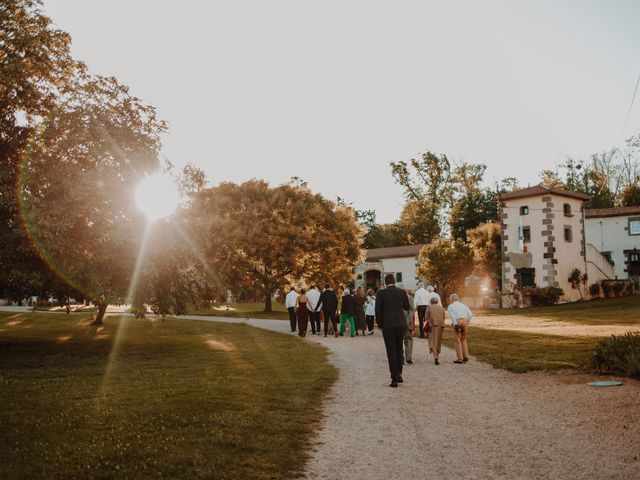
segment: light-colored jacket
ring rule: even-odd
[[[375,316],[375,296],[368,296],[366,300],[366,306],[365,315],[368,316]]]
[[[309,309],[313,311],[316,310],[317,305],[320,297],[320,292],[316,289],[310,289],[307,293],[308,303]],[[318,306],[317,310],[321,310],[321,306],[322,305]]]
[[[448,311],[451,321],[452,326],[455,327],[457,320],[465,320],[471,322],[472,317],[472,313],[466,305],[459,301],[456,301],[448,306]]]
[[[295,290],[291,290],[286,296],[285,301],[285,307],[288,308],[296,307],[297,300],[298,294]]]

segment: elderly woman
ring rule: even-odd
[[[367,328],[369,332],[369,336],[374,334],[375,309],[375,293],[372,288],[367,291],[366,308],[365,313]]]
[[[444,331],[445,323],[445,310],[439,303],[437,297],[432,297],[430,300],[431,303],[427,309],[425,317],[430,329],[429,336],[429,350],[433,356],[435,365],[439,365],[439,355],[441,351],[442,336]]]

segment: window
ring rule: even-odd
[[[632,235],[640,235],[640,218],[633,218],[629,219],[629,234]]]
[[[572,242],[572,230],[571,226],[564,226],[564,240],[567,242]]]
[[[528,215],[529,211],[529,210],[528,206],[521,206],[520,209],[520,215]]]
[[[516,279],[518,286],[522,288],[527,287],[531,287],[535,286],[535,268],[520,268],[516,270]]]
[[[398,272],[395,274],[396,278],[396,282],[400,282],[399,283],[403,281],[403,277],[402,272]]]
[[[530,243],[531,241],[531,234],[530,227],[528,226],[524,226],[523,229],[523,239],[524,243]]]
[[[565,203],[563,206],[564,216],[573,216],[572,213],[571,206],[569,203]]]

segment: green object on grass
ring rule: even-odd
[[[589,382],[588,384],[589,386],[598,387],[623,386],[623,383],[619,381],[595,381],[593,382]]]

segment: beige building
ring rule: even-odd
[[[419,279],[416,272],[418,264],[418,254],[424,245],[411,245],[371,249],[367,250],[367,256],[365,262],[355,266],[356,286],[377,289],[383,286],[384,276],[390,273],[394,274],[397,282],[415,291]]]
[[[502,283],[503,307],[513,306],[516,302],[514,294],[518,289],[530,286],[544,287],[553,286],[563,288],[564,294],[560,301],[573,301],[581,298],[580,292],[572,288],[568,279],[572,270],[577,268],[582,272],[587,272],[586,245],[584,231],[584,202],[591,198],[581,193],[538,185],[501,195],[502,246]]]
[[[600,251],[614,271],[610,278],[640,280],[640,206],[585,210],[585,232],[587,244]]]

